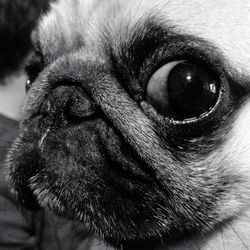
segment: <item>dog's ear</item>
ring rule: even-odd
[[[35,26],[41,14],[47,10],[49,5],[50,0],[22,0],[24,1],[14,0],[10,1],[6,0],[0,0],[0,15],[1,19],[0,28],[0,35],[1,39],[0,44],[0,78],[2,78],[7,74],[19,68],[20,64],[23,60],[31,48],[31,43],[30,34],[32,30]]]

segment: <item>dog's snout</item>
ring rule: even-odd
[[[43,118],[43,122],[48,126],[62,126],[73,123],[80,122],[85,119],[87,119],[94,115],[95,111],[96,111],[96,107],[94,103],[91,99],[80,87],[70,86],[59,86],[53,90],[51,94],[47,97],[41,107],[41,113]]]

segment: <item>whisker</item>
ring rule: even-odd
[[[202,250],[201,249],[198,243],[194,238],[193,241],[196,246],[198,250]]]
[[[223,249],[225,250],[225,244],[223,232],[221,226],[219,227],[222,240],[223,245]]]
[[[229,224],[232,229],[241,242],[243,246],[247,249],[249,249],[249,248],[244,242],[238,233],[233,226],[232,226],[230,222],[229,223]]]

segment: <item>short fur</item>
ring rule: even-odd
[[[249,54],[249,43],[241,40],[250,41],[249,28],[250,7],[248,1],[231,1],[229,6],[222,0],[214,2],[202,1],[112,1],[62,0],[52,6],[52,10],[41,21],[33,37],[43,68],[27,95],[19,136],[16,140],[9,155],[10,181],[16,190],[20,201],[28,207],[45,206],[60,214],[79,221],[98,234],[109,244],[122,249],[147,249],[158,248],[181,237],[209,231],[243,211],[249,204],[250,198],[249,141],[250,135],[247,128],[250,124],[249,108]],[[147,81],[158,66],[168,58],[191,57],[206,64],[214,70],[221,81],[221,92],[219,100],[212,112],[196,121],[177,122],[162,116],[155,110],[145,97]],[[234,15],[234,9],[243,10],[239,15]],[[198,5],[200,12],[194,12]],[[240,29],[230,29],[238,25]],[[245,131],[243,139],[241,130]]]

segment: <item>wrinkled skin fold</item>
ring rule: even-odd
[[[234,50],[224,51],[214,38],[219,30],[215,29],[212,35],[209,25],[198,25],[195,31],[189,22],[177,23],[180,13],[173,12],[181,6],[186,7],[182,1],[161,5],[160,1],[152,5],[143,1],[136,1],[135,6],[141,10],[136,14],[132,12],[133,3],[91,3],[87,1],[76,1],[74,6],[70,1],[62,0],[53,5],[48,15],[43,17],[33,37],[38,48],[43,66],[27,94],[24,106],[19,136],[13,144],[8,159],[10,185],[14,187],[17,198],[23,205],[31,209],[39,209],[40,206],[49,208],[57,214],[79,221],[111,245],[125,249],[152,249],[194,234],[209,232],[245,209],[249,204],[249,171],[246,167],[248,162],[245,152],[249,152],[249,143],[240,139],[239,131],[250,123],[243,118],[249,113],[247,77],[239,74],[235,67],[240,65],[237,58],[233,61],[231,57]],[[159,114],[155,108],[149,103],[145,93],[149,77],[164,60],[173,57],[194,57],[199,61],[203,60],[215,70],[220,82],[220,96],[212,112],[198,120],[193,120],[186,122],[176,122]],[[228,42],[233,38],[225,32],[220,35]],[[185,26],[190,27],[191,32],[182,32]],[[232,1],[238,8],[242,5],[236,1]],[[218,3],[211,7],[216,10]],[[211,35],[205,36],[203,30]],[[226,15],[230,10],[221,13]],[[191,8],[186,9],[192,14]]]

